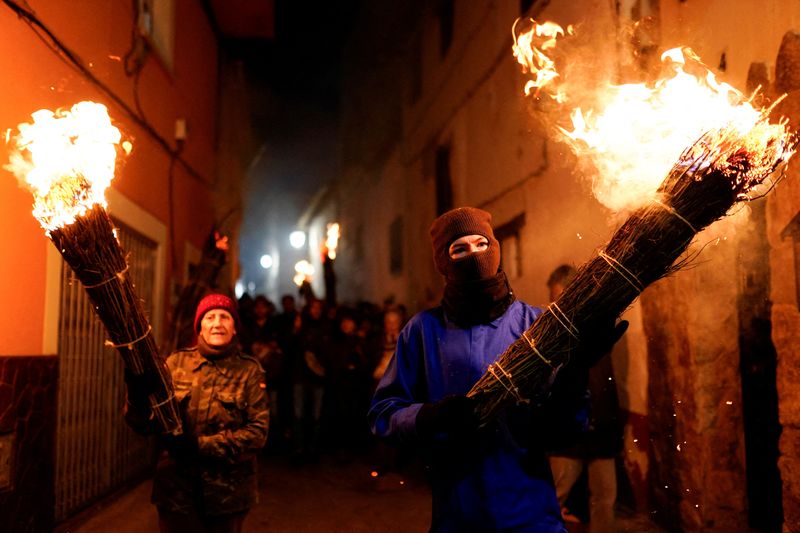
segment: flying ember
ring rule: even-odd
[[[568,74],[577,75],[575,71],[560,73],[555,69],[559,58],[556,42],[575,37],[570,28],[565,32],[551,22],[540,24],[531,20],[532,29],[515,36],[514,54],[532,78],[526,86],[525,93],[554,100],[560,104],[556,127],[583,162],[590,162],[593,192],[600,202],[614,210],[635,208],[652,200],[665,175],[687,147],[709,131],[720,130],[720,142],[731,133],[731,128],[738,133],[753,165],[763,158],[773,159],[782,155],[789,136],[785,121],[772,125],[767,119],[770,109],[762,109],[753,105],[752,101],[727,83],[719,82],[691,49],[685,47],[668,50],[661,55],[662,75],[655,82],[617,85],[607,84],[590,92],[575,90],[580,80],[568,79]]]
[[[105,106],[97,103],[85,101],[76,104],[69,110],[39,110],[32,114],[33,123],[23,123],[18,126],[19,133],[14,137],[15,149],[11,152],[8,164],[3,167],[10,171],[34,193],[33,215],[47,232],[74,222],[76,217],[84,213],[96,204],[105,207],[105,191],[113,179],[118,149],[130,152],[130,143],[124,141],[120,146],[121,132],[113,126]]]

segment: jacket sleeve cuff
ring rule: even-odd
[[[394,426],[395,432],[402,440],[418,440],[416,428],[416,418],[419,411],[423,404],[421,403],[415,403],[394,413],[392,417],[392,425]]]

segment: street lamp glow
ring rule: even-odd
[[[271,268],[274,262],[272,256],[268,254],[265,254],[261,256],[260,260],[260,264],[262,268],[267,269]]]
[[[236,281],[235,286],[235,294],[237,299],[241,298],[245,292],[245,285],[244,283],[241,279]]]
[[[299,230],[295,230],[290,234],[289,239],[291,246],[296,249],[301,249],[304,245],[306,240],[306,236],[304,232]]]

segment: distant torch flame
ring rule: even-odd
[[[592,190],[600,202],[614,210],[637,207],[651,200],[664,177],[686,148],[707,132],[714,130],[738,132],[740,146],[747,151],[750,164],[763,160],[767,169],[778,158],[788,159],[791,143],[786,121],[773,124],[766,119],[771,109],[760,109],[730,85],[717,81],[713,74],[689,48],[676,48],[664,52],[661,58],[666,75],[652,84],[607,85],[591,91],[591,104],[586,96],[579,102],[578,92],[568,90],[578,86],[578,80],[566,80],[556,71],[553,53],[557,39],[571,37],[571,28],[566,33],[550,21],[540,25],[532,20],[533,28],[515,37],[514,54],[532,78],[525,86],[525,93],[554,100],[569,114],[571,124],[558,127],[577,155],[587,158],[596,170]]]
[[[315,272],[315,268],[306,260],[301,260],[295,264],[295,271],[296,273],[293,279],[294,283],[299,287],[305,282],[310,282]]]
[[[120,145],[121,137],[120,131],[113,126],[105,106],[97,103],[85,101],[74,105],[69,111],[61,110],[57,111],[41,110],[32,114],[33,123],[23,123],[18,126],[19,132],[14,138],[16,146],[10,154],[10,162],[3,167],[12,172],[32,190],[34,197],[33,215],[47,232],[73,223],[76,217],[83,214],[95,204],[106,206],[105,191],[113,179],[118,148],[130,152],[130,143],[125,142]]]
[[[325,243],[325,247],[327,251],[328,258],[332,260],[336,260],[336,252],[340,235],[340,228],[338,223],[330,223],[327,227],[327,237]]]

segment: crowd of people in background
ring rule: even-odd
[[[280,309],[264,295],[251,296],[245,294],[238,300],[242,327],[239,337],[242,349],[260,362],[266,374],[270,403],[270,434],[266,453],[287,454],[296,465],[315,462],[323,452],[343,461],[368,453],[376,444],[369,431],[366,414],[373,391],[393,355],[398,335],[407,319],[406,309],[401,305],[385,303],[381,306],[366,302],[351,306],[335,306],[313,297],[305,298],[301,306],[292,294],[281,297]]]

